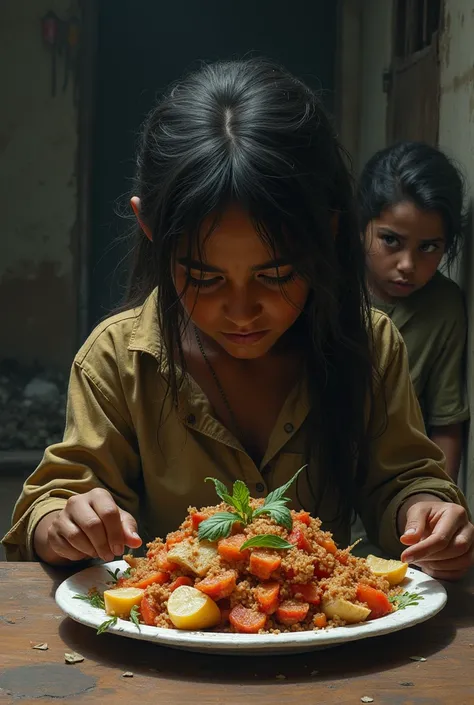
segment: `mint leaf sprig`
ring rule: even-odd
[[[425,599],[422,595],[415,593],[410,593],[406,590],[403,594],[391,596],[387,599],[395,606],[397,610],[401,610],[406,608],[406,607],[418,605],[420,600]]]
[[[244,526],[248,526],[258,515],[267,514],[277,523],[291,532],[293,522],[290,511],[286,505],[291,500],[285,494],[291,485],[306,466],[302,466],[286,484],[269,493],[262,506],[255,510],[250,507],[250,493],[248,487],[240,480],[234,481],[232,495],[229,495],[227,488],[221,481],[210,477],[205,478],[205,481],[209,480],[214,482],[216,492],[220,499],[231,507],[234,511],[217,513],[200,523],[198,530],[198,536],[200,540],[216,541],[230,535],[234,523],[240,523]],[[288,548],[288,546],[283,546],[279,548]]]

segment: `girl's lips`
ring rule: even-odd
[[[228,341],[233,343],[237,345],[251,345],[255,344],[268,334],[269,330],[265,330],[252,333],[239,334],[223,333],[222,334]]]

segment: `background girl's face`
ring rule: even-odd
[[[439,212],[421,210],[411,202],[404,201],[384,210],[379,217],[370,222],[365,233],[365,243],[370,287],[375,295],[384,301],[391,301],[397,298],[406,297],[425,286],[435,274],[444,253],[446,243],[443,222]]]
[[[201,253],[195,252],[188,258],[186,242],[181,246],[174,269],[174,280],[178,294],[182,295],[182,304],[193,322],[202,332],[215,341],[231,356],[242,359],[252,359],[264,356],[281,336],[291,327],[300,314],[308,297],[309,287],[295,271],[293,266],[279,257],[279,253],[270,251],[258,234],[249,216],[235,205],[227,210],[210,236],[205,236],[212,221],[203,224],[201,242]],[[185,288],[189,276],[190,284]]]

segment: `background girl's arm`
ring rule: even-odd
[[[446,461],[446,471],[453,481],[457,481],[462,456],[463,434],[463,423],[451,424],[453,425],[431,427],[429,435],[432,441],[443,451]]]
[[[373,419],[371,449],[366,480],[357,486],[357,508],[362,518],[371,541],[379,545],[386,553],[399,556],[402,548],[397,523],[398,512],[404,503],[413,495],[428,494],[435,499],[467,507],[464,497],[458,488],[449,479],[444,470],[444,458],[439,448],[426,436],[420,408],[409,375],[408,361],[405,346],[400,335],[389,319],[381,313],[375,325],[374,335],[379,369],[379,379],[376,384],[372,415]]]
[[[136,517],[138,513],[139,500],[134,488],[140,475],[140,463],[136,439],[123,395],[121,381],[116,367],[110,357],[102,356],[100,350],[94,356],[94,365],[85,357],[77,358],[72,367],[69,389],[66,427],[63,441],[48,448],[38,468],[26,481],[21,495],[14,509],[13,526],[3,540],[8,560],[35,560],[34,537],[36,528],[43,519],[54,512],[62,512],[71,497],[83,495],[99,488],[110,493],[120,509]],[[48,554],[48,534],[44,527],[55,519],[51,518],[42,525],[42,539],[37,547],[45,559]]]

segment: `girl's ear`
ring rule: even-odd
[[[140,198],[136,196],[133,196],[130,201],[131,206],[137,219],[138,223],[148,239],[152,242],[152,236],[151,229],[144,222],[141,217],[141,209]]]

